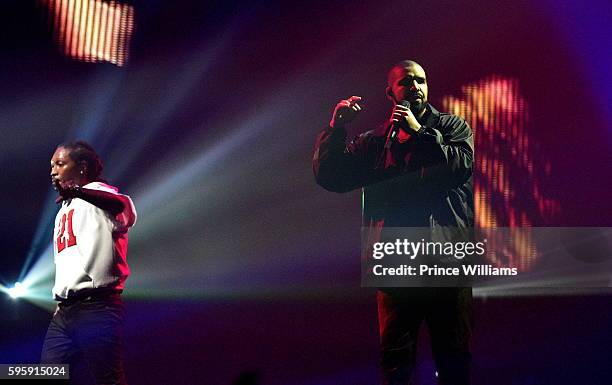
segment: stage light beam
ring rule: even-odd
[[[16,299],[25,296],[27,292],[27,287],[20,282],[16,282],[12,288],[10,288],[6,289],[6,292],[11,298]]]

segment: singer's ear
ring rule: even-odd
[[[79,163],[80,173],[82,175],[87,175],[87,168],[88,170],[87,163],[84,161],[83,161]]]
[[[388,100],[393,101],[391,102],[397,103],[397,101],[395,99],[395,97],[391,88],[392,87],[387,86],[385,92]]]

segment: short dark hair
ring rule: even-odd
[[[74,141],[72,142],[65,142],[57,146],[57,148],[63,148],[69,151],[68,155],[69,155],[71,159],[77,163],[81,163],[83,162],[87,165],[86,172],[87,178],[91,181],[101,180],[101,177],[103,169],[103,163],[99,156],[90,144],[84,141]]]
[[[418,63],[416,61],[410,60],[403,60],[396,63],[396,64],[391,67],[387,74],[387,80],[388,84],[391,74],[395,68],[406,68],[416,66],[420,67],[424,70],[422,66]]]
[[[397,67],[404,68],[414,66],[418,66],[422,67],[420,64],[415,61],[411,60],[403,60],[398,62],[390,69],[393,69]]]

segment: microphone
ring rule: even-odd
[[[386,149],[390,148],[390,147],[392,143],[396,138],[398,134],[400,129],[400,125],[399,122],[393,122],[386,141],[385,146]],[[408,108],[409,109],[411,105],[409,101],[407,100],[401,100],[398,104]]]

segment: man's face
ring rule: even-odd
[[[425,73],[421,65],[415,64],[404,67],[395,67],[389,72],[388,79],[388,95],[397,103],[403,100],[408,100],[411,105],[411,110],[415,113],[419,114],[424,110],[428,95],[428,88]]]
[[[58,147],[54,153],[51,160],[51,170],[50,174],[53,186],[57,189],[60,183],[64,184],[67,182],[79,183],[84,176],[80,173],[81,169],[77,163],[69,156],[70,151],[62,147]]]

